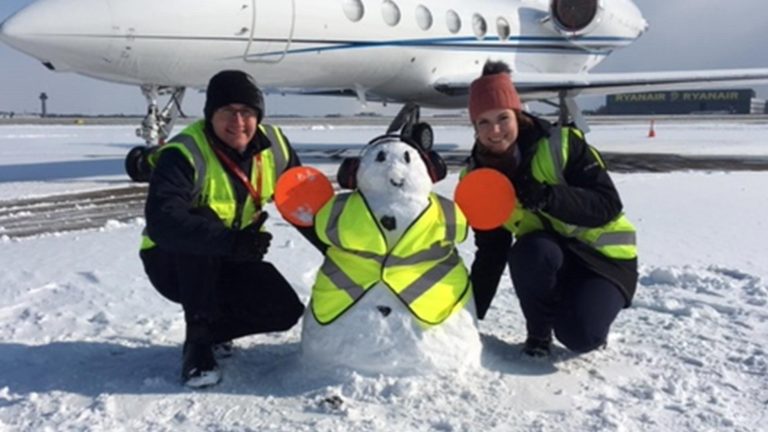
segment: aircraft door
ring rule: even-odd
[[[248,62],[276,63],[282,60],[290,46],[295,27],[295,0],[252,0],[253,19],[251,27],[250,38],[243,59]]]

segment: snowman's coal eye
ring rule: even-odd
[[[406,151],[404,154],[404,158],[405,162],[409,164],[411,162],[410,153],[411,152]]]
[[[386,159],[386,153],[383,151],[379,151],[376,157],[376,161],[379,162],[384,162]]]

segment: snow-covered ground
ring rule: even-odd
[[[387,431],[704,431],[763,431],[768,420],[768,222],[768,172],[678,172],[666,174],[613,174],[629,215],[638,227],[641,267],[640,285],[634,305],[618,316],[606,350],[577,357],[559,348],[551,361],[531,361],[518,355],[525,328],[508,275],[485,321],[480,322],[484,350],[480,367],[457,373],[437,372],[415,377],[368,376],[349,372],[329,373],[299,361],[300,324],[287,333],[239,339],[237,355],[223,362],[224,382],[206,391],[193,391],[178,385],[183,322],[179,307],[158,296],[144,275],[137,253],[142,222],[106,224],[102,229],[16,240],[0,239],[0,431],[78,430]],[[123,155],[135,142],[131,126],[0,126],[0,200],[128,185],[122,170]],[[768,126],[711,122],[707,124],[657,124],[657,138],[647,139],[647,125],[595,126],[588,139],[603,151],[679,152],[689,154],[768,155]],[[306,301],[321,256],[273,211],[267,225],[277,237],[268,255]],[[360,144],[381,132],[378,128],[286,127],[289,138],[295,145]],[[440,127],[436,129],[439,148],[468,148],[473,133],[466,127]],[[458,177],[453,173],[435,189],[451,197]],[[472,263],[472,239],[459,247],[466,261]],[[324,164],[319,167],[332,174],[334,165]]]

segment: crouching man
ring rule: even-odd
[[[272,236],[262,227],[267,215],[261,207],[272,198],[277,178],[285,170],[301,163],[278,127],[261,124],[264,113],[264,100],[252,77],[240,71],[222,71],[209,81],[204,111],[205,119],[190,125],[151,156],[153,168],[146,205],[146,226],[140,254],[146,272],[152,284],[163,296],[182,305],[186,324],[186,337],[183,349],[182,381],[190,387],[204,387],[219,383],[222,377],[214,352],[231,350],[231,340],[246,335],[287,330],[296,324],[304,309],[294,290],[273,265],[264,261]]]

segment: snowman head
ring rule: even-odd
[[[420,149],[416,144],[396,135],[386,135],[372,140],[363,151],[355,174],[356,186],[365,197],[381,196],[385,197],[389,196],[395,200],[406,198],[422,200],[428,196],[432,187],[432,183],[441,180],[445,175],[445,168],[444,163],[435,152],[426,152]]]

